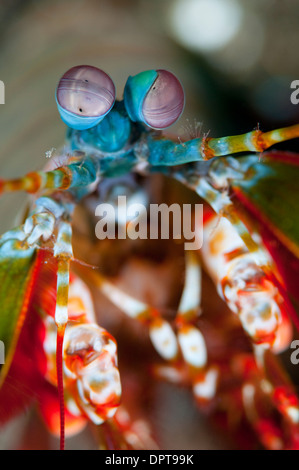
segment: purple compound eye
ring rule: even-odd
[[[143,103],[142,112],[145,123],[149,126],[155,129],[163,129],[172,125],[180,116],[184,108],[185,100],[183,87],[177,78],[171,73],[165,70],[157,70],[158,75],[147,94]]]
[[[59,111],[63,120],[71,127],[78,129],[86,129],[95,125],[107,114],[113,105],[115,100],[115,87],[113,82],[107,74],[98,68],[91,66],[84,65],[74,67],[70,69],[63,75],[58,84],[56,92],[56,99]]]

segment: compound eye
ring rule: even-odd
[[[158,75],[147,94],[143,102],[142,111],[144,122],[150,127],[157,129],[164,129],[176,122],[182,113],[185,104],[184,91],[180,82],[173,74],[165,70],[157,70]]]
[[[58,84],[56,92],[56,102],[62,119],[69,127],[81,130],[90,128],[98,124],[111,109],[115,100],[115,87],[113,82],[107,74],[98,68],[91,66],[84,65],[74,67],[68,70],[61,78]]]

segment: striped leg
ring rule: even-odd
[[[84,160],[78,159],[74,162],[51,171],[39,172],[32,172],[20,178],[9,180],[0,180],[0,193],[16,191],[25,191],[29,193],[37,193],[38,191],[46,189],[51,190],[65,190],[72,188],[86,187],[95,182],[99,176],[99,160],[89,157],[85,157]]]
[[[148,147],[149,153],[148,160],[151,165],[156,166],[174,166],[192,162],[200,162],[207,161],[215,157],[229,155],[242,152],[262,152],[277,143],[299,137],[299,124],[263,133],[260,129],[240,135],[217,138],[212,138],[205,136],[202,138],[196,138],[182,143],[174,142],[163,137],[150,137],[148,141]]]
[[[179,308],[173,328],[170,323],[163,318],[158,310],[134,298],[123,292],[95,271],[86,272],[85,278],[89,278],[112,303],[128,316],[135,319],[148,326],[150,339],[155,349],[162,358],[167,361],[168,365],[159,365],[155,370],[156,374],[162,378],[176,382],[191,381],[197,401],[205,401],[212,398],[215,393],[218,374],[216,368],[207,366],[207,352],[204,337],[195,324],[200,311],[201,291],[201,270],[198,257],[193,252],[186,252],[186,267],[185,282]]]
[[[235,153],[251,151],[252,152],[262,152],[277,143],[299,137],[299,124],[291,126],[266,132],[262,132],[259,128],[253,131],[245,134],[220,138],[206,138],[203,144],[202,151],[205,160],[217,156],[227,155]]]
[[[72,232],[71,226],[69,222],[60,222],[59,225],[57,238],[54,249],[54,255],[57,259],[58,266],[57,269],[57,292],[55,316],[55,321],[57,328],[56,366],[57,370],[57,382],[60,406],[60,446],[62,450],[64,448],[65,434],[65,426],[64,399],[63,376],[63,342],[65,330],[68,319],[68,299],[69,279],[70,261],[73,255],[71,242]]]
[[[180,348],[185,362],[188,366],[193,389],[193,393],[197,401],[201,403],[209,400],[213,398],[216,392],[217,381],[218,377],[218,369],[213,366],[208,366],[208,357],[205,339],[199,328],[194,324],[201,313],[200,304],[201,306],[201,268],[198,257],[193,251],[186,251],[186,263],[185,282],[184,287],[175,321]]]
[[[178,340],[184,360],[188,366],[194,370],[200,370],[206,366],[207,362],[207,352],[204,338],[200,331],[194,325],[201,312],[200,308],[201,300],[201,269],[198,258],[192,251],[186,251],[185,256],[186,260],[185,279],[184,286],[175,321],[178,336]]]

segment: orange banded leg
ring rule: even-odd
[[[214,365],[208,366],[208,356],[206,344],[204,337],[199,328],[195,325],[196,321],[201,314],[201,268],[198,256],[193,251],[186,251],[186,266],[184,287],[175,321],[180,348],[185,362],[188,366],[191,379],[194,397],[199,402],[206,402],[213,398],[216,392],[218,376],[218,370]]]
[[[56,366],[57,370],[57,382],[60,406],[60,446],[62,450],[64,448],[65,434],[64,398],[63,375],[63,343],[65,331],[68,319],[68,299],[69,279],[70,261],[73,255],[71,242],[72,232],[70,223],[66,222],[60,222],[54,250],[54,255],[57,259],[58,264],[57,269],[57,291],[55,317],[55,321],[57,328]]]
[[[185,282],[177,316],[175,322],[176,335],[172,326],[161,315],[157,310],[123,292],[96,272],[89,272],[85,275],[99,287],[100,291],[115,305],[127,315],[148,326],[150,339],[154,347],[160,356],[170,364],[158,367],[156,373],[161,377],[177,382],[183,382],[186,375],[186,371],[182,371],[182,359],[187,368],[187,381],[192,381],[194,393],[197,394],[197,399],[210,399],[214,395],[216,386],[217,372],[215,368],[207,369],[207,352],[204,337],[200,331],[194,324],[198,317],[201,298],[201,270],[197,256],[193,253],[187,251],[186,258],[186,267]]]
[[[211,138],[207,137],[202,139],[201,150],[204,159],[209,159],[218,156],[227,155],[242,152],[262,152],[277,143],[299,137],[299,124],[266,132],[263,132],[259,129],[240,135],[217,138]]]
[[[99,425],[113,417],[120,403],[121,388],[120,377],[117,365],[117,345],[113,337],[105,330],[96,324],[93,301],[89,289],[81,279],[71,273],[68,297],[68,314],[69,320],[65,330],[63,346],[63,373],[65,397],[65,415],[66,435],[71,436],[82,430],[89,421]],[[44,350],[47,359],[45,379],[57,389],[56,358],[56,346],[57,328],[52,315],[46,313],[43,318],[45,327]],[[57,418],[57,405],[51,407],[45,406],[41,412],[49,428],[54,435],[60,435],[60,424]]]
[[[206,135],[202,138],[195,138],[182,143],[175,142],[164,137],[155,136],[149,140],[149,154],[148,161],[153,166],[174,166],[192,162],[206,162],[214,157],[227,156],[238,153],[245,152],[249,152],[260,153],[277,143],[299,137],[299,124],[288,127],[274,130],[267,132],[263,132],[259,129],[240,135],[231,136],[216,138],[211,138]]]
[[[19,178],[8,180],[0,180],[0,194],[7,192],[24,191],[31,193],[36,193],[41,190],[47,189],[54,190],[65,190],[72,188],[85,187],[96,181],[99,176],[99,161],[89,157],[60,167],[54,170],[49,171],[33,172]]]
[[[159,312],[150,306],[131,297],[124,293],[104,279],[98,281],[101,291],[116,305],[125,313],[129,316],[138,320],[148,325],[150,338],[156,350],[162,358],[173,363],[178,359],[181,352],[185,362],[192,368],[202,368],[206,365],[207,356],[204,339],[201,333],[193,324],[198,316],[201,297],[201,272],[198,260],[194,253],[186,252],[186,269],[185,282],[178,314],[175,321],[175,326],[177,330],[177,338],[170,323],[163,319]]]
[[[178,336],[178,340],[184,360],[191,368],[201,368],[206,366],[207,360],[207,353],[204,339],[201,333],[194,324],[200,314],[201,292],[201,268],[197,256],[192,251],[186,251],[185,256],[186,260],[185,279],[183,291],[175,320]]]

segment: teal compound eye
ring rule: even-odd
[[[71,128],[79,130],[83,130],[91,128],[99,123],[111,109],[115,101],[115,87],[111,78],[105,72],[95,67],[86,65],[82,65],[71,68],[61,77],[56,90],[56,103],[62,120]]]
[[[164,70],[149,70],[128,78],[124,92],[124,100],[127,112],[131,120],[135,122],[142,122],[154,129],[164,129],[175,123],[179,118],[183,111],[185,103],[184,89],[178,79],[171,72]]]

